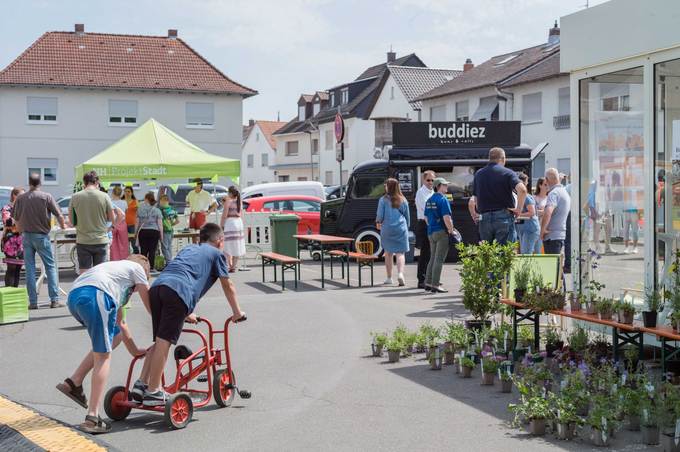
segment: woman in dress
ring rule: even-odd
[[[127,226],[128,234],[134,234],[136,230],[136,226],[138,205],[132,186],[126,186],[124,189],[124,193],[123,200],[126,201],[125,218],[125,222]],[[130,240],[132,246],[133,254],[138,254],[139,251],[134,239]]]
[[[244,228],[241,216],[242,212],[242,205],[240,192],[233,186],[228,187],[228,195],[224,198],[222,215],[220,223],[224,231],[224,253],[227,258],[229,266],[229,272],[236,272],[239,257],[244,256],[246,252]]]
[[[548,184],[544,177],[538,177],[537,184],[534,193],[533,197],[536,205],[536,211],[538,218],[540,224],[542,218],[547,199],[549,188]]]
[[[137,236],[140,248],[140,253],[148,259],[152,269],[154,269],[155,257],[159,242],[162,238],[163,234],[162,217],[161,211],[157,208],[154,193],[148,192],[145,196],[144,201],[139,207],[137,211],[137,222],[136,226]]]
[[[396,255],[397,269],[397,277],[399,286],[404,286],[405,282],[403,274],[405,263],[405,253],[409,251],[408,231],[410,220],[408,204],[400,189],[398,181],[392,177],[385,181],[385,195],[380,198],[376,216],[376,225],[380,231],[381,241],[385,256],[386,278],[384,284],[389,285],[393,284],[392,276],[393,270],[393,256]]]
[[[2,250],[5,255],[4,261],[7,267],[5,275],[5,287],[19,287],[20,274],[23,263],[23,250],[21,233],[19,233],[13,218],[13,209],[16,198],[24,192],[24,189],[20,187],[14,187],[11,193],[10,202],[2,208],[2,222],[4,226],[4,232],[1,243],[2,245]]]
[[[113,226],[111,246],[110,249],[110,261],[123,260],[127,258],[129,254],[129,243],[127,223],[126,221],[120,221]],[[120,210],[124,215],[126,212],[128,207],[128,203],[122,199],[123,191],[120,186],[115,186],[112,191],[112,203],[115,209]]]

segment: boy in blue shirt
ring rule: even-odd
[[[449,252],[449,235],[453,234],[454,230],[452,219],[452,213],[449,201],[446,196],[449,182],[445,179],[440,177],[435,179],[433,186],[435,193],[427,200],[424,211],[428,232],[428,236],[431,252],[425,279],[425,291],[433,293],[445,293],[448,291],[441,287],[440,281],[443,264]]]

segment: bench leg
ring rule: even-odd
[[[333,265],[334,257],[333,255],[329,255],[330,267],[330,272],[331,274],[330,279],[333,280],[334,278],[334,272]]]
[[[360,261],[358,260],[357,259],[358,278],[358,287],[362,288],[362,265]]]
[[[265,261],[263,257],[262,260],[262,282],[265,283]]]
[[[298,264],[294,264],[293,270],[294,270],[295,277],[295,281],[294,286],[297,291],[298,285],[297,270]]]
[[[283,262],[281,265],[281,281],[282,291],[286,290],[285,289],[285,265]]]
[[[370,264],[371,283],[371,287],[375,286],[374,285],[374,264],[372,260]]]
[[[345,259],[343,256],[341,259],[341,279],[344,279],[345,275]],[[350,269],[346,270],[349,271],[349,270]]]
[[[274,282],[277,282],[277,266],[275,261],[273,266],[274,268]]]
[[[322,244],[321,247],[321,285],[322,289],[325,288],[325,268],[324,248]]]

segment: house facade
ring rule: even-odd
[[[209,152],[229,158],[240,158],[242,131],[242,101],[257,92],[231,80],[177,37],[177,30],[169,30],[168,36],[138,36],[86,33],[83,25],[77,24],[74,32],[47,32],[0,73],[0,180],[3,185],[26,185],[28,172],[39,172],[43,179],[44,188],[57,196],[71,193],[74,181],[74,167],[95,155],[150,118],[154,118],[181,136]]]
[[[559,71],[559,29],[556,24],[550,29],[548,41],[541,45],[493,57],[476,67],[468,60],[461,75],[417,98],[422,102],[422,121],[444,121],[517,120],[522,122],[521,131],[522,142],[534,148],[543,143],[549,143],[544,151],[534,160],[533,175],[534,180],[544,174],[546,167],[555,167],[565,174],[571,174],[569,134],[570,125],[569,76]]]
[[[275,171],[272,167],[276,164],[276,143],[272,134],[286,123],[275,121],[250,120],[241,150],[241,168],[239,186],[244,187],[262,183],[277,182]]]

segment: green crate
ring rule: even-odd
[[[4,287],[0,289],[0,325],[9,323],[24,322],[29,320],[28,305],[28,299],[27,290],[23,288]]]

